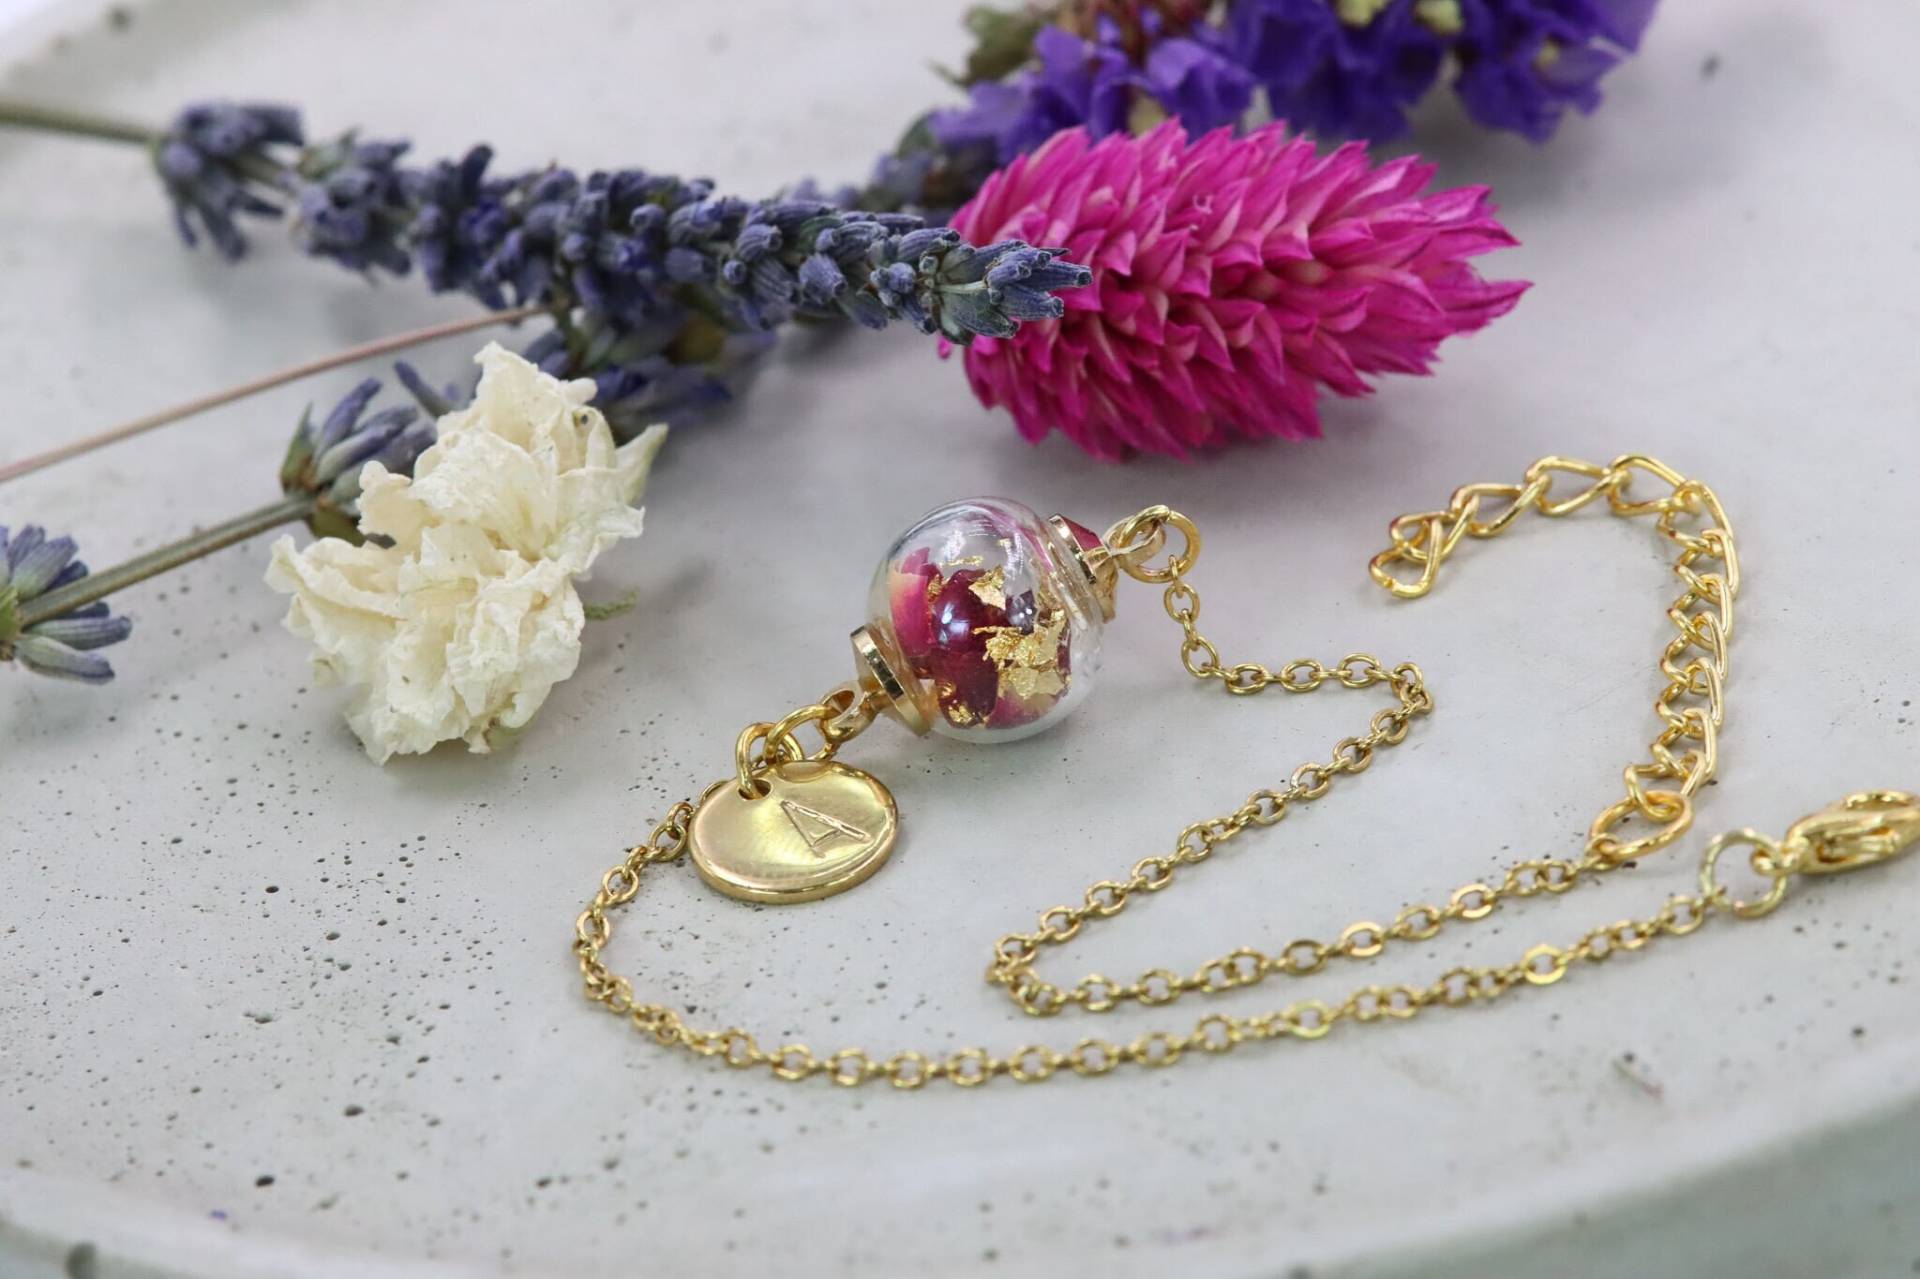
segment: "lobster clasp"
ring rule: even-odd
[[[1904,792],[1882,791],[1853,794],[1837,805],[1801,820],[1789,829],[1780,849],[1791,868],[1810,874],[1838,873],[1887,860],[1920,841],[1920,798]]]

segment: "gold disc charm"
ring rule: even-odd
[[[689,830],[688,845],[692,863],[706,882],[734,898],[769,903],[813,901],[854,887],[875,873],[889,856],[895,841],[898,817],[893,795],[876,778],[858,769],[832,761],[775,762],[754,775],[765,792],[749,799],[732,781],[716,786],[699,802]]]

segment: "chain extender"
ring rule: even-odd
[[[1375,713],[1365,734],[1338,742],[1328,761],[1303,763],[1281,786],[1255,790],[1239,808],[1183,828],[1169,853],[1136,862],[1127,876],[1090,885],[1081,904],[1049,907],[1032,931],[1011,933],[996,943],[986,977],[1031,1016],[1053,1016],[1070,1007],[1097,1014],[1131,1003],[1156,1005],[1319,972],[1333,959],[1367,961],[1398,942],[1429,940],[1451,923],[1484,920],[1509,899],[1561,893],[1674,843],[1692,827],[1694,796],[1715,774],[1740,570],[1731,523],[1713,490],[1650,457],[1629,454],[1605,465],[1552,456],[1535,461],[1518,484],[1473,484],[1455,491],[1445,510],[1402,515],[1389,525],[1391,545],[1369,564],[1373,579],[1400,599],[1423,597],[1463,540],[1496,538],[1528,511],[1557,519],[1603,500],[1614,516],[1654,516],[1658,532],[1680,549],[1672,568],[1683,588],[1666,613],[1676,631],[1657,662],[1664,684],[1653,705],[1662,725],[1644,759],[1625,766],[1622,796],[1597,813],[1578,857],[1520,860],[1496,881],[1471,881],[1438,902],[1408,905],[1388,923],[1358,920],[1329,941],[1305,937],[1271,953],[1244,946],[1184,974],[1160,967],[1123,983],[1092,973],[1063,988],[1034,971],[1042,948],[1067,944],[1087,925],[1116,916],[1139,894],[1157,892],[1251,826],[1274,826],[1295,806],[1321,798],[1339,777],[1365,772],[1379,750],[1400,743],[1434,701],[1416,664],[1385,667],[1369,654],[1354,654],[1331,666],[1304,657],[1275,670],[1257,663],[1226,664],[1198,627],[1200,594],[1186,579],[1201,550],[1199,532],[1186,516],[1157,505],[1115,525],[1106,538],[1124,573],[1162,587],[1165,610],[1182,629],[1181,661],[1188,672],[1235,695],[1386,685],[1396,704]],[[1307,998],[1258,1015],[1203,1015],[1188,1032],[1153,1031],[1121,1044],[1089,1036],[1066,1051],[1034,1043],[1000,1058],[979,1046],[941,1055],[907,1050],[881,1058],[849,1046],[822,1058],[801,1042],[768,1049],[742,1028],[698,1029],[663,1004],[636,1002],[630,980],[609,970],[600,956],[613,935],[611,912],[636,898],[645,867],[682,858],[694,805],[684,800],[607,875],[577,924],[574,946],[587,997],[660,1043],[796,1082],[821,1074],[846,1087],[885,1077],[895,1088],[916,1089],[937,1078],[971,1088],[999,1076],[1039,1083],[1065,1068],[1080,1076],[1104,1075],[1123,1064],[1164,1067],[1193,1052],[1221,1054],[1249,1041],[1321,1038],[1338,1024],[1410,1019],[1428,1008],[1484,1003],[1523,985],[1553,985],[1573,967],[1695,932],[1715,913],[1755,919],[1777,908],[1795,874],[1834,872],[1884,860],[1920,840],[1920,799],[1899,792],[1868,792],[1799,822],[1778,842],[1750,829],[1720,835],[1703,853],[1698,893],[1673,895],[1655,914],[1593,928],[1566,946],[1540,944],[1505,966],[1452,968],[1429,985],[1361,986],[1337,1005]],[[850,686],[779,720],[748,726],[737,749],[738,785],[751,794],[754,772],[771,758],[802,758],[795,730],[811,722],[826,744],[810,758],[829,758],[874,717]],[[1740,846],[1767,887],[1754,901],[1737,900],[1719,878],[1720,858]],[[1658,497],[1636,496],[1632,484],[1642,474],[1663,485]],[[1172,532],[1183,538],[1181,549],[1156,566]],[[1577,492],[1555,493],[1564,478],[1581,483]],[[1632,839],[1622,829],[1636,820],[1648,829]]]

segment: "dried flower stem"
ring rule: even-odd
[[[402,350],[412,346],[498,324],[511,323],[544,313],[544,307],[532,305],[411,330],[348,348],[320,358],[287,367],[268,374],[152,413],[38,454],[0,466],[0,484],[156,428],[331,369]]]
[[[300,520],[313,513],[317,500],[312,494],[293,494],[269,505],[180,539],[106,570],[93,573],[61,589],[43,594],[21,605],[17,620],[19,630],[81,608],[127,587],[284,524]]]
[[[0,126],[13,126],[105,140],[150,146],[158,140],[161,132],[139,123],[95,114],[0,97]]]

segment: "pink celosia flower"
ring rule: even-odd
[[[1511,309],[1528,284],[1484,281],[1466,259],[1516,242],[1498,222],[1484,186],[1422,194],[1435,167],[1407,157],[1374,167],[1364,147],[1353,143],[1323,155],[1276,124],[1236,137],[1223,128],[1190,143],[1171,121],[1138,138],[1115,134],[1093,144],[1083,129],[1066,130],[994,175],[952,221],[975,244],[1011,237],[1068,248],[1068,258],[1092,267],[1092,287],[1065,292],[1063,319],[1025,324],[1012,338],[978,338],[964,353],[969,380],[982,403],[1009,407],[1023,436],[1036,441],[1056,426],[1092,455],[1112,460],[1142,451],[1182,456],[1230,436],[1317,438],[1319,387],[1352,397],[1370,393],[1367,373],[1429,373],[1441,340],[1482,326]]]

